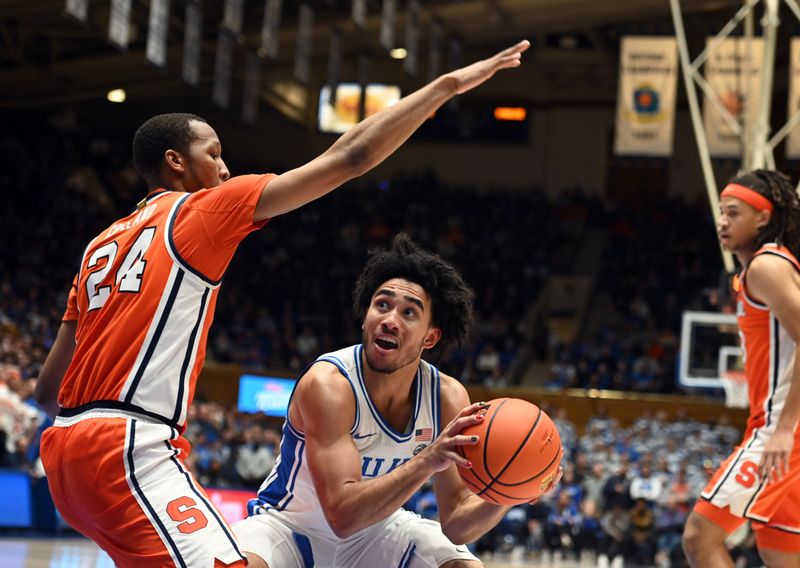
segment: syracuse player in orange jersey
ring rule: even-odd
[[[182,434],[205,353],[205,346],[221,279],[239,243],[249,233],[262,227],[269,218],[294,210],[373,168],[400,146],[437,109],[453,96],[479,86],[500,69],[518,67],[529,42],[523,41],[489,58],[449,73],[351,129],[318,158],[283,175],[249,175],[230,178],[216,133],[201,117],[184,114],[161,115],[148,120],[137,132],[133,142],[134,163],[151,190],[134,212],[112,224],[88,244],[72,287],[61,327],[37,383],[36,399],[57,419],[42,437],[41,454],[55,503],[67,521],[107,551],[119,567],[245,565],[245,558],[230,530],[182,462],[190,449]]]
[[[750,414],[743,441],[725,461],[706,487],[687,521],[683,537],[684,549],[692,566],[698,568],[733,567],[733,563],[723,542],[729,534],[747,520],[752,523],[760,556],[769,568],[800,566],[800,444],[796,444],[798,420],[800,416],[800,370],[798,352],[800,336],[800,200],[788,178],[775,171],[755,170],[733,180],[721,193],[719,235],[722,245],[735,254],[742,268],[734,284],[737,294],[737,315],[745,358],[745,371],[748,383]]]

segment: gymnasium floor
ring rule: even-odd
[[[90,541],[77,537],[51,538],[36,538],[4,537],[0,536],[0,567],[5,568],[113,568],[113,564],[108,556]],[[486,568],[505,568],[543,566],[554,568],[582,568],[595,565],[592,563],[579,563],[558,561],[551,563],[529,561],[493,559],[484,559]]]

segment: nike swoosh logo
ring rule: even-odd
[[[457,546],[455,550],[460,553],[465,553],[469,552],[468,548],[465,546]]]
[[[354,439],[359,440],[369,438],[369,437],[377,435],[377,433],[371,433],[369,434],[362,435],[358,434],[355,434],[353,437]]]

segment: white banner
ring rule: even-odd
[[[66,0],[66,13],[84,24],[87,23],[88,11],[88,0]]]
[[[237,35],[241,33],[242,31],[244,15],[244,0],[225,0],[222,26]]]
[[[762,38],[753,38],[750,42],[745,38],[729,38],[718,42],[705,64],[705,79],[714,95],[713,102],[706,94],[703,111],[706,135],[710,154],[716,157],[738,157],[743,155],[744,141],[741,135],[735,131],[737,123],[743,130],[747,124],[750,131],[756,119],[762,73],[764,42]]]
[[[229,105],[230,97],[230,85],[232,76],[233,54],[235,40],[232,34],[224,28],[218,29],[218,36],[212,92],[212,98],[213,102],[222,108],[227,109]]]
[[[351,14],[353,20],[358,27],[365,30],[367,23],[367,0],[352,0]]]
[[[265,7],[264,18],[262,26],[262,48],[267,56],[275,60],[278,57],[279,49],[279,32],[282,10],[282,0],[267,0]]]
[[[671,37],[656,37],[628,36],[623,38],[620,59],[614,153],[620,155],[668,156],[672,154],[675,113],[678,63],[676,39]]]
[[[406,57],[403,61],[403,68],[409,75],[416,76],[418,68],[418,51],[419,35],[421,19],[421,6],[419,0],[410,0],[408,5],[406,17],[406,23],[405,46],[407,53]]]
[[[312,8],[307,4],[302,4],[300,8],[300,12],[295,49],[294,68],[294,76],[297,81],[307,86],[310,79],[310,64],[312,48],[314,12]]]
[[[792,38],[790,45],[789,89],[787,121],[790,121],[794,115],[800,111],[800,38]],[[800,158],[800,124],[794,127],[789,133],[786,139],[786,157],[792,159],[796,159]]]
[[[126,50],[129,44],[130,34],[130,26],[131,0],[112,0],[111,5],[109,25],[109,40],[114,44],[121,49]]]
[[[170,0],[151,0],[146,51],[146,59],[156,66],[162,68],[166,66],[167,37],[169,20],[170,4]]]
[[[396,0],[383,0],[381,20],[380,37],[381,46],[388,51],[395,47],[395,30],[396,12],[397,8],[396,4]]]
[[[249,125],[255,125],[258,114],[259,99],[261,76],[261,60],[256,53],[248,53],[246,57],[243,93],[242,118],[243,122]]]
[[[186,6],[185,27],[182,72],[182,77],[189,85],[196,86],[199,84],[200,76],[200,60],[202,45],[202,10],[199,2],[189,1]]]

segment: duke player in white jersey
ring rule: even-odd
[[[374,253],[359,278],[354,294],[355,307],[363,317],[363,343],[320,356],[300,378],[290,401],[279,459],[249,507],[249,517],[233,526],[251,567],[290,568],[422,567],[477,568],[484,565],[465,547],[496,525],[508,509],[479,499],[463,484],[456,468],[472,465],[455,452],[458,446],[477,443],[477,438],[460,434],[463,428],[484,419],[476,413],[482,403],[470,404],[466,389],[455,379],[443,374],[422,359],[423,351],[463,341],[471,319],[472,293],[456,270],[437,256],[418,248],[406,234],[396,236],[390,249]],[[432,475],[441,524],[400,509]]]

